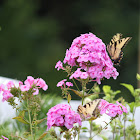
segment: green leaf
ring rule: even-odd
[[[109,139],[104,136],[100,135],[101,136],[103,140],[107,140]]]
[[[132,102],[128,104],[130,108],[130,112],[133,113],[134,105],[135,107],[135,102]]]
[[[106,85],[104,85],[103,88],[104,93],[106,94],[110,92],[111,88],[110,86]]]
[[[80,91],[79,91],[72,89],[68,89],[71,90],[77,95],[82,98],[83,97],[83,93]]]
[[[115,140],[120,140],[120,136],[118,135],[116,135]]]
[[[140,74],[137,73],[136,77],[138,81],[139,79],[140,81]]]
[[[25,124],[30,124],[22,117],[19,116],[17,117],[12,118],[15,119],[19,121],[20,122],[21,122]]]
[[[44,133],[40,136],[38,140],[40,140],[44,138],[47,134],[49,132],[46,132]]]
[[[45,119],[37,120],[36,119],[36,124],[40,124],[41,123],[45,120],[47,120],[47,118],[43,118]]]
[[[23,118],[25,114],[25,112],[28,110],[23,110],[19,112],[19,117],[22,117]]]
[[[87,130],[85,129],[89,129],[86,127],[82,127],[82,129]]]
[[[122,92],[120,90],[116,90],[118,91],[113,92],[113,95],[116,95]]]
[[[121,85],[125,87],[130,91],[133,96],[135,96],[134,91],[134,89],[132,85],[130,84],[121,83]]]

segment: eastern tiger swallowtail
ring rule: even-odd
[[[107,50],[110,56],[113,61],[114,64],[117,65],[118,65],[123,56],[123,54],[122,50],[131,38],[131,37],[122,38],[122,34],[118,33],[115,35],[114,35],[110,42],[107,46]]]
[[[100,104],[101,99],[96,99],[91,102],[85,104],[84,106],[80,105],[79,105],[77,110],[79,114],[83,121],[84,120],[95,120],[100,114],[100,110],[98,108],[99,102]]]

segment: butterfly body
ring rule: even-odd
[[[122,58],[123,58],[123,54],[122,50],[129,41],[131,38],[131,37],[122,38],[122,34],[118,33],[115,35],[114,35],[110,42],[107,46],[107,50],[110,56],[113,61],[114,64],[117,65],[118,65]]]
[[[85,106],[79,105],[77,110],[80,115],[80,116],[82,119],[83,120],[94,120],[98,117],[100,113],[98,112],[100,112],[98,108],[99,102],[100,104],[101,99],[97,99],[95,100],[84,105]]]

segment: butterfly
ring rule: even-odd
[[[107,50],[110,56],[113,61],[113,62],[115,65],[119,65],[120,62],[123,57],[123,53],[122,50],[125,46],[131,39],[131,37],[122,38],[122,34],[120,33],[116,33],[118,34],[114,35],[110,42],[107,46]]]
[[[80,105],[79,105],[77,110],[82,120],[94,120],[98,117],[100,116],[100,110],[98,108],[99,104],[101,100],[102,99],[96,99],[91,102],[85,104],[84,106]]]

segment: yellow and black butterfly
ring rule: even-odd
[[[100,104],[101,99],[96,99],[91,102],[85,104],[84,106],[80,105],[79,105],[77,110],[79,114],[83,121],[84,120],[94,120],[98,117],[100,116],[100,110],[98,108],[99,102]]]
[[[123,53],[122,50],[129,41],[131,38],[131,37],[122,38],[122,34],[120,33],[116,33],[118,34],[114,35],[110,42],[107,46],[107,50],[110,56],[113,61],[113,62],[115,65],[119,65],[120,61],[123,57]]]

